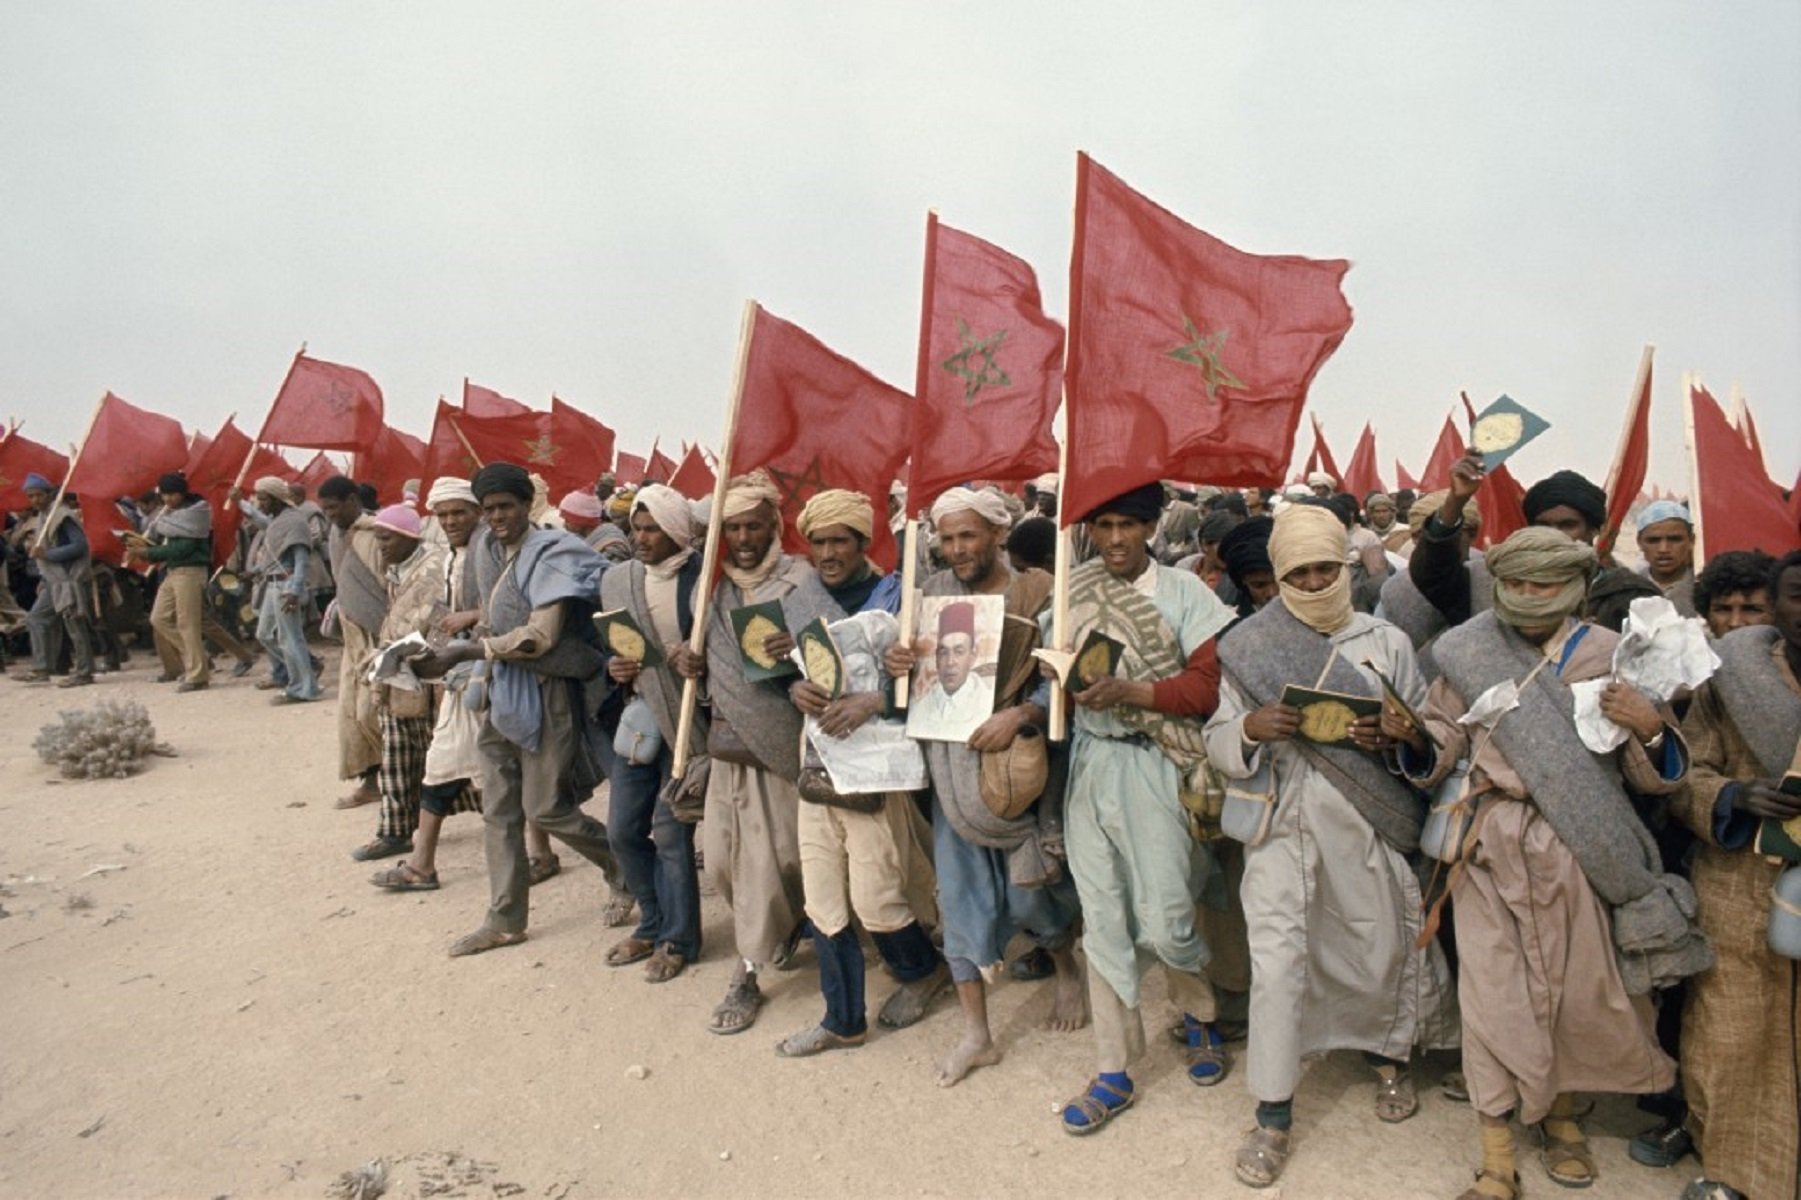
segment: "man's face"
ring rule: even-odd
[[[1245,572],[1243,579],[1244,588],[1255,608],[1260,609],[1279,594],[1279,588],[1273,569],[1256,569]]]
[[[521,541],[530,528],[530,511],[528,502],[510,492],[496,491],[481,499],[482,512],[492,536],[504,546],[511,546]]]
[[[1310,486],[1313,495],[1319,498],[1329,498],[1332,494],[1331,488],[1326,485],[1316,484]]]
[[[405,561],[419,545],[418,540],[382,527],[377,527],[374,531],[379,548],[381,560],[384,567],[394,567]]]
[[[184,507],[187,502],[187,496],[185,492],[159,492],[158,497],[162,506],[170,510],[174,510]]]
[[[1688,523],[1678,518],[1653,523],[1638,531],[1637,542],[1650,570],[1652,579],[1660,583],[1674,581],[1693,565],[1693,533]]]
[[[1133,579],[1143,572],[1148,561],[1147,545],[1155,527],[1150,523],[1117,513],[1106,513],[1088,523],[1090,536],[1103,563],[1111,576],[1123,579]]]
[[[259,492],[254,495],[254,502],[259,511],[268,516],[273,516],[280,512],[284,505],[278,500],[266,493]]]
[[[348,530],[363,513],[360,499],[354,494],[341,498],[321,496],[318,503],[321,510],[330,522],[342,530]]]
[[[1532,524],[1556,529],[1574,540],[1588,544],[1592,544],[1597,531],[1579,511],[1567,505],[1558,505],[1543,511]]]
[[[727,553],[733,565],[741,570],[749,570],[758,566],[767,555],[775,538],[778,515],[774,506],[769,501],[762,501],[755,508],[724,520],[722,528]]]
[[[452,548],[460,549],[466,547],[482,511],[477,506],[461,500],[444,501],[433,508],[433,513]]]
[[[1056,518],[1058,510],[1058,496],[1053,492],[1040,491],[1036,498],[1036,503],[1039,514],[1049,518]]]
[[[866,564],[864,541],[859,534],[846,525],[835,524],[814,529],[808,536],[811,560],[822,583],[828,588],[839,587],[861,576]]]
[[[671,537],[659,526],[647,510],[640,509],[631,515],[630,522],[631,538],[634,555],[638,561],[651,565],[663,562],[680,549]]]
[[[969,635],[959,631],[940,636],[935,652],[935,658],[939,682],[946,694],[954,694],[967,678],[975,662],[974,639]]]
[[[1801,650],[1801,567],[1790,567],[1778,577],[1776,592],[1772,606],[1773,623],[1792,651]]]
[[[977,587],[990,581],[998,567],[1000,549],[1004,541],[1005,531],[991,524],[973,510],[964,509],[947,515],[938,523],[939,551],[958,580],[966,586]]]
[[[1379,501],[1370,505],[1366,511],[1371,524],[1385,528],[1392,523],[1396,515],[1396,508],[1391,502]]]
[[[1261,490],[1256,488],[1248,488],[1242,490],[1241,494],[1249,514],[1254,515],[1262,511],[1264,507],[1264,500]]]
[[[1344,569],[1344,563],[1324,561],[1304,564],[1291,569],[1281,581],[1302,592],[1310,594],[1322,592],[1334,584]]]
[[[32,489],[25,492],[28,503],[34,512],[42,513],[48,508],[52,493],[39,489]]]
[[[1772,614],[1767,589],[1757,588],[1752,590],[1733,592],[1712,597],[1705,617],[1712,635],[1718,638],[1735,629],[1772,623]]]

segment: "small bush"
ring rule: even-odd
[[[123,778],[142,770],[146,756],[174,754],[168,745],[159,743],[145,707],[132,700],[106,699],[90,710],[61,711],[59,722],[44,726],[32,745],[43,760],[58,767],[63,777],[74,779]]]

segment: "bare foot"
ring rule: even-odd
[[[951,1087],[958,1083],[976,1068],[995,1065],[1000,1061],[1001,1055],[986,1030],[978,1031],[966,1031],[963,1038],[947,1056],[940,1065],[936,1083],[941,1087]]]
[[[1061,961],[1053,983],[1054,991],[1053,1008],[1043,1027],[1054,1032],[1072,1032],[1085,1027],[1090,1023],[1091,1015],[1085,982],[1074,970],[1064,970]]]

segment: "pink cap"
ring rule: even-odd
[[[405,505],[390,505],[377,513],[374,519],[375,526],[415,539],[422,538],[422,525],[421,518],[415,510]]]

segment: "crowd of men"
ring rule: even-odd
[[[1462,1200],[1512,1200],[1523,1192],[1513,1122],[1533,1128],[1540,1172],[1565,1188],[1594,1182],[1583,1094],[1634,1093],[1656,1121],[1630,1147],[1647,1168],[1700,1160],[1683,1197],[1796,1197],[1801,974],[1768,928],[1801,912],[1777,891],[1786,864],[1755,849],[1761,822],[1801,829],[1793,772],[1801,733],[1801,553],[1731,552],[1697,565],[1688,511],[1664,500],[1637,513],[1637,571],[1597,556],[1607,497],[1579,473],[1559,470],[1525,492],[1527,528],[1478,551],[1481,457],[1470,455],[1437,494],[1348,496],[1325,474],[1283,494],[1147,484],[1102,503],[1073,526],[1063,651],[1100,634],[1120,648],[1111,672],[1057,678],[1032,652],[1051,645],[1057,487],[1050,476],[1016,497],[996,488],[953,487],[932,501],[916,545],[921,596],[953,598],[928,644],[903,638],[903,589],[867,557],[879,521],[900,530],[911,510],[899,486],[882,515],[860,493],[819,491],[795,520],[810,555],[784,553],[781,495],[761,471],[729,480],[715,514],[658,483],[571,494],[553,509],[526,469],[502,462],[385,504],[343,476],[306,495],[271,477],[243,496],[242,572],[274,703],[309,704],[325,693],[308,633],[315,617],[344,644],[336,684],[338,773],[380,817],[358,860],[399,859],[371,880],[385,891],[436,891],[438,837],[447,817],[479,811],[490,886],[485,918],[448,953],[474,956],[526,940],[531,886],[559,870],[552,839],[600,867],[609,887],[602,920],[630,930],[604,956],[660,985],[702,958],[701,869],[730,909],[730,973],[708,1028],[735,1035],[757,1022],[767,976],[812,943],[823,1014],[775,1046],[793,1059],[862,1045],[870,1035],[865,938],[893,981],[874,1023],[901,1031],[953,993],[962,1026],[936,1070],[943,1087],[1002,1059],[987,992],[1001,978],[1049,980],[1053,1029],[1094,1028],[1095,1072],[1057,1117],[1069,1134],[1090,1136],[1132,1108],[1145,1041],[1142,978],[1160,966],[1189,1083],[1212,1088],[1240,1061],[1253,1108],[1234,1171],[1250,1187],[1275,1184],[1294,1150],[1297,1086],[1312,1055],[1355,1050],[1371,1069],[1371,1116],[1395,1124],[1418,1111],[1413,1062],[1422,1049],[1461,1052],[1441,1090],[1474,1108],[1478,1171]],[[158,576],[151,622],[165,682],[205,690],[214,648],[253,664],[212,604],[212,516],[176,473],[147,498],[127,559]],[[93,570],[78,516],[35,476],[7,560],[30,602],[0,611],[28,628],[34,679],[90,684],[95,671]],[[1632,601],[1657,596],[1702,623],[1722,665],[1694,692],[1654,698],[1613,677],[1615,650]],[[823,618],[843,656],[840,682],[752,672],[732,612],[774,602],[786,624],[762,640],[762,659],[789,659],[797,632]],[[925,651],[936,657],[935,704],[979,707],[965,740],[910,740],[898,691]],[[1600,755],[1579,740],[1572,689],[1592,681],[1623,743]],[[973,598],[998,596],[1005,611],[997,662],[971,670]],[[1372,702],[1329,731],[1298,706],[1293,688]],[[840,790],[837,766],[857,759],[917,781],[879,792]],[[626,613],[643,650],[602,640],[594,615]],[[709,528],[717,529],[718,580],[701,580]],[[1070,704],[1068,739],[1048,738],[1052,708]]]

